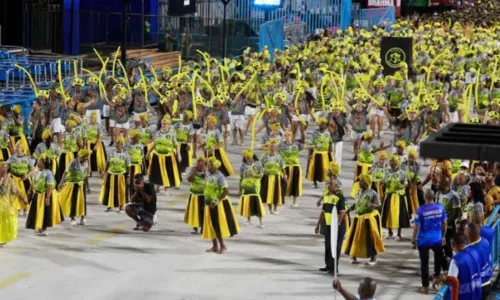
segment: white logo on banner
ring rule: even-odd
[[[368,6],[372,6],[387,7],[394,6],[393,0],[368,0]]]

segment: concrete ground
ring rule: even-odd
[[[282,207],[280,215],[267,215],[264,220],[267,227],[262,230],[255,225],[245,226],[243,217],[239,219],[242,232],[227,241],[228,251],[222,255],[204,253],[212,244],[201,239],[201,235],[193,235],[183,219],[189,188],[184,182],[179,190],[171,189],[169,197],[164,193],[158,197],[158,226],[148,233],[133,231],[134,222],[124,214],[103,212],[105,208],[97,200],[101,187],[101,179],[94,177],[90,180],[92,192],[88,197],[88,227],[71,226],[68,220],[55,228],[49,229],[49,237],[39,237],[29,230],[24,229],[25,217],[19,218],[19,238],[0,250],[0,299],[28,299],[49,300],[68,299],[83,300],[162,299],[175,300],[326,299],[335,299],[331,285],[333,278],[318,271],[324,264],[324,246],[322,236],[314,235],[314,229],[320,210],[315,204],[323,189],[313,189],[311,183],[304,179],[304,195],[299,198],[299,208],[291,208],[291,200]],[[378,283],[377,300],[403,299],[408,300],[433,298],[415,293],[420,284],[418,251],[412,249],[410,244],[411,230],[406,228],[403,232],[404,241],[385,240],[387,252],[379,256],[377,266],[351,265],[347,256],[341,256],[339,279],[348,290],[355,293],[360,279],[366,276],[374,277]],[[341,177],[347,196],[351,189],[354,166],[351,142],[345,142]],[[230,146],[228,151],[235,170],[239,170],[243,146]],[[238,178],[234,176],[229,179],[231,198],[235,207],[239,200],[237,193]],[[302,167],[306,168],[306,151],[302,155]],[[388,143],[392,136],[387,134],[383,137]]]

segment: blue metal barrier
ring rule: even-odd
[[[360,12],[359,21],[359,27],[366,29],[370,29],[374,26],[385,28],[386,30],[390,30],[391,26],[395,23],[395,7],[389,7],[385,8],[362,9]]]
[[[491,246],[492,264],[493,271],[500,266],[500,219],[498,216],[500,212],[500,205],[497,205],[494,210],[491,214],[485,225],[485,226],[489,226],[494,230],[494,234]],[[445,284],[439,291],[433,300],[447,300],[451,298],[451,291],[449,286]]]
[[[271,55],[271,58],[273,58],[275,48],[276,49],[283,49],[284,45],[283,41],[284,39],[284,25],[282,20],[277,20],[271,21],[265,23],[260,26],[260,35],[259,50],[262,51],[266,45],[268,50]]]

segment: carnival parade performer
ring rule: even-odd
[[[406,199],[405,192],[407,181],[405,174],[405,172],[401,169],[398,155],[393,154],[390,158],[389,165],[390,165],[385,174],[384,180],[383,181],[385,189],[385,199],[382,208],[382,221],[383,227],[389,229],[389,234],[388,238],[393,238],[393,229],[398,229],[397,235],[397,239],[401,241],[401,229],[409,227],[411,223],[409,223],[411,214]]]
[[[55,176],[57,183],[60,183],[61,179],[70,163],[77,157],[77,152],[82,149],[84,144],[83,137],[81,130],[75,130],[77,124],[72,118],[66,122],[66,130],[63,135],[63,143],[61,153],[58,158],[57,169]]]
[[[175,132],[171,126],[171,120],[168,114],[161,119],[161,128],[155,133],[153,146],[150,152],[151,154],[148,172],[150,182],[156,184],[156,191],[159,192],[159,187],[162,186],[166,189],[173,187],[178,187],[180,184],[180,176],[178,171],[177,162],[181,160],[180,147],[177,141]]]
[[[57,170],[57,161],[60,154],[61,154],[59,146],[57,143],[53,142],[53,138],[51,133],[49,129],[45,129],[43,132],[42,137],[43,142],[39,143],[36,147],[33,153],[33,158],[38,159],[41,154],[45,154],[48,164],[47,169],[51,170],[52,173],[55,174]]]
[[[352,257],[351,263],[354,264],[358,263],[357,258],[370,258],[369,265],[376,265],[376,255],[385,252],[385,248],[382,239],[382,226],[381,217],[378,211],[380,205],[380,201],[376,192],[370,188],[372,185],[372,179],[370,175],[366,174],[360,174],[360,188],[356,195],[355,200],[356,213],[354,219],[343,244],[342,252]]]
[[[3,161],[7,161],[10,156],[14,151],[13,150],[8,131],[4,128],[4,124],[5,120],[3,116],[0,115],[0,162]]]
[[[285,173],[288,178],[285,194],[286,197],[293,197],[293,202],[292,207],[298,207],[297,200],[302,194],[303,183],[302,178],[302,171],[300,163],[299,156],[300,151],[304,148],[303,144],[298,141],[293,141],[293,133],[290,131],[286,131],[284,141],[279,144],[278,148],[278,152],[281,156],[284,162],[285,166]]]
[[[383,180],[384,180],[387,167],[386,163],[387,159],[387,154],[385,151],[378,152],[378,162],[372,165],[368,173],[372,179],[372,184],[371,188],[378,193],[379,199],[384,199],[384,195]]]
[[[56,184],[54,176],[51,171],[46,168],[47,160],[43,153],[37,161],[37,169],[33,174],[31,181],[32,183],[28,194],[30,201],[30,208],[26,223],[26,228],[35,230],[35,233],[41,236],[48,236],[47,228],[53,227],[65,220],[64,219],[56,190]]]
[[[210,114],[207,118],[207,131],[205,141],[205,143],[201,145],[205,150],[206,157],[210,157],[213,156],[219,160],[221,164],[220,172],[227,177],[233,175],[234,171],[223,146],[223,137],[221,132],[217,127],[218,119],[214,116]]]
[[[60,192],[59,197],[64,217],[71,217],[70,225],[78,225],[74,217],[80,217],[80,225],[86,226],[86,222],[85,218],[87,214],[87,194],[90,193],[90,187],[88,181],[88,162],[91,151],[87,149],[81,149],[78,153],[78,157],[73,160],[69,165],[58,187]]]
[[[115,137],[116,150],[110,153],[106,171],[101,190],[99,200],[103,205],[107,206],[105,212],[109,212],[118,207],[120,212],[124,212],[124,206],[128,203],[129,191],[126,186],[130,180],[130,172],[131,162],[129,154],[124,151],[124,147],[125,139],[121,136]]]
[[[417,186],[421,184],[419,176],[420,170],[420,166],[417,160],[417,152],[415,148],[408,149],[408,159],[400,165],[405,174],[407,181],[408,179],[408,184],[406,188],[406,194],[407,206],[409,210],[410,215],[415,214],[419,206],[424,205],[423,192],[421,188],[420,190]]]
[[[21,114],[21,105],[14,105],[12,108],[12,113],[11,117],[7,119],[7,125],[6,127],[10,136],[10,141],[13,148],[19,141],[24,154],[30,155],[29,147],[28,142],[24,133],[24,118]]]
[[[179,174],[185,173],[187,168],[192,166],[192,159],[193,153],[191,148],[194,132],[194,128],[192,123],[193,115],[192,111],[185,110],[183,114],[183,118],[181,122],[177,123],[174,127],[176,134],[177,141],[180,145],[179,149],[181,158],[180,162],[178,164]]]
[[[262,201],[268,205],[270,214],[279,215],[278,207],[284,204],[284,190],[288,179],[286,174],[284,172],[285,166],[281,155],[277,152],[278,140],[271,139],[268,143],[268,153],[263,156],[261,163],[264,169],[264,174],[261,180],[261,188],[260,193]]]
[[[21,207],[20,214],[24,215],[28,212],[29,206],[25,203],[28,199],[28,192],[31,186],[31,176],[35,171],[34,167],[36,162],[29,156],[25,155],[21,145],[18,142],[15,147],[15,154],[10,157],[7,161],[7,165],[8,171],[12,179],[23,199],[20,203]]]
[[[254,154],[252,150],[245,150],[243,153],[243,163],[240,169],[240,186],[239,190],[241,195],[238,207],[238,214],[247,218],[246,226],[251,225],[251,217],[256,215],[259,219],[259,228],[265,228],[263,222],[263,218],[266,214],[262,201],[260,193],[261,179],[263,176],[263,168],[259,161],[254,161]]]
[[[333,158],[330,152],[331,146],[331,140],[330,133],[327,129],[328,125],[328,121],[326,118],[318,119],[318,124],[319,128],[314,133],[312,139],[312,145],[313,149],[311,153],[309,162],[308,167],[307,179],[314,182],[314,187],[318,188],[317,182],[325,182],[327,179],[328,163],[333,160]]]
[[[236,235],[240,230],[238,222],[231,203],[228,197],[228,184],[226,178],[218,169],[221,165],[220,161],[213,157],[208,158],[208,172],[205,181],[205,186],[204,193],[206,206],[205,207],[203,231],[203,239],[211,240],[213,244],[212,248],[205,250],[208,252],[214,252],[222,255],[227,249],[223,239]]]
[[[107,160],[107,155],[105,146],[102,140],[102,125],[98,122],[97,118],[98,114],[93,110],[90,114],[88,127],[86,131],[86,136],[88,143],[88,149],[92,152],[90,156],[89,163],[89,168],[90,176],[94,172],[98,172],[102,176],[105,172]]]
[[[132,129],[129,134],[130,142],[125,145],[124,149],[129,155],[131,162],[131,178],[135,178],[135,175],[140,174],[144,175],[144,145],[140,141],[140,134],[138,129]],[[130,186],[130,190],[132,193],[133,186]]]
[[[8,174],[7,170],[7,166],[5,162],[0,162],[0,248],[4,246],[8,243],[16,239],[18,234],[18,211],[20,208],[19,202],[22,201],[27,203],[26,197],[20,193],[12,179]]]
[[[192,169],[187,178],[188,182],[190,182],[190,193],[184,216],[184,222],[193,228],[193,234],[198,234],[198,228],[202,233],[204,221],[205,205],[205,198],[204,193],[206,173],[206,159],[200,155],[197,160],[196,165]]]

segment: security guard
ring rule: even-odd
[[[323,196],[323,207],[315,229],[315,233],[319,234],[320,225],[324,222],[326,223],[325,235],[325,267],[318,270],[328,272],[333,275],[338,273],[338,259],[340,255],[342,244],[346,230],[346,225],[344,221],[344,217],[346,212],[345,199],[344,197],[337,187],[337,180],[334,178],[330,178],[328,184],[328,193]],[[337,261],[335,261],[332,255],[331,234],[331,225],[338,226],[337,243]],[[332,224],[332,212],[334,207],[337,207],[338,224]],[[336,271],[334,265],[336,265]]]

